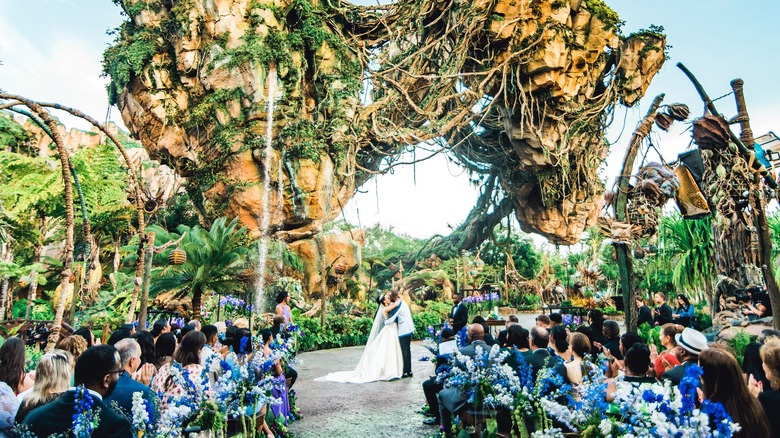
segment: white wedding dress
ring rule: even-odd
[[[384,306],[380,305],[376,315],[368,341],[359,362],[354,370],[335,372],[314,380],[317,381],[328,381],[342,383],[365,383],[377,381],[397,379],[401,377],[403,370],[403,361],[398,334],[398,324],[385,325]]]

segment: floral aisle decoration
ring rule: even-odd
[[[483,351],[481,347],[476,347],[476,353],[473,358],[456,352],[450,362],[449,369],[444,369],[437,377],[437,382],[443,383],[444,387],[455,387],[460,389],[464,394],[468,403],[479,408],[492,409],[501,408],[512,409],[515,403],[515,398],[523,389],[520,380],[511,367],[505,363],[510,351],[500,351],[499,346],[495,345],[489,351]]]
[[[156,394],[161,403],[161,413],[156,429],[156,436],[181,436],[183,429],[189,426],[195,426],[203,430],[219,430],[222,426],[223,418],[217,411],[215,404],[210,398],[211,392],[208,383],[208,377],[205,367],[199,377],[193,380],[190,370],[183,367],[178,362],[172,362],[169,369],[170,379],[183,390],[179,394],[160,393]]]
[[[94,401],[93,397],[83,385],[79,385],[76,389],[74,396],[73,434],[76,438],[87,438],[92,436],[93,430],[97,428],[99,421],[99,410],[94,410]]]
[[[619,385],[614,402],[607,408],[602,401],[604,392],[603,383],[600,379],[591,379],[563,398],[554,398],[556,394],[561,395],[559,391],[540,399],[540,403],[546,414],[554,418],[574,432],[590,438],[628,436],[669,436],[692,437],[730,437],[740,428],[731,419],[720,403],[713,403],[705,400],[700,407],[696,407],[697,389],[702,371],[697,365],[688,367],[679,387],[672,387],[669,382],[637,385],[625,384]],[[534,433],[532,437],[564,437],[564,430],[550,427]]]
[[[500,299],[500,295],[496,292],[487,292],[477,295],[463,297],[463,302],[470,305],[469,308],[474,309],[477,313],[481,312],[485,312],[489,314],[493,311],[494,307]]]
[[[131,422],[134,434],[135,437],[154,436],[154,422],[155,418],[154,411],[154,407],[150,401],[144,398],[143,393],[140,391],[133,393],[132,399]]]

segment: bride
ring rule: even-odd
[[[377,311],[368,341],[359,362],[354,370],[337,372],[315,379],[315,381],[329,381],[343,383],[365,383],[375,381],[400,379],[403,369],[403,360],[398,335],[398,324],[384,325],[391,311],[401,304],[401,299],[392,302],[384,295]]]

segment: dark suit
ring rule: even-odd
[[[509,346],[507,344],[508,330],[505,329],[500,331],[497,337],[497,342],[499,346],[499,347],[504,348]]]
[[[33,410],[24,419],[23,424],[27,425],[32,433],[39,437],[47,437],[51,435],[64,433],[72,428],[74,409],[74,397],[75,391],[69,390],[56,400],[50,403]],[[99,399],[93,396],[94,402],[93,409],[99,409],[99,426],[93,431],[93,436],[104,438],[127,438],[132,437],[132,430],[130,422],[125,418],[116,413]]]
[[[682,378],[684,377],[686,369],[690,366],[696,363],[695,361],[685,361],[680,365],[675,367],[670,370],[663,373],[661,378],[665,380],[670,380],[674,386],[678,386]]]
[[[644,323],[646,323],[653,327],[653,320],[652,313],[648,306],[644,305],[639,308],[638,314],[638,318],[637,327],[641,326]]]
[[[111,406],[114,401],[124,412],[128,418],[132,417],[133,394],[140,391],[145,399],[155,407],[155,397],[149,387],[135,380],[124,370],[119,376],[116,386],[111,394],[104,399],[104,403]]]
[[[450,314],[453,320],[453,329],[456,334],[464,327],[468,324],[468,309],[464,303],[460,303],[459,305],[453,307]]]
[[[544,367],[548,366],[548,360],[551,356],[549,352],[546,348],[539,348],[531,352],[526,358],[528,362],[532,368],[532,373],[534,381],[536,381],[536,378],[540,369]]]
[[[619,338],[612,338],[603,344],[617,360],[623,360],[623,356],[620,351],[620,342]]]
[[[456,413],[466,406],[467,401],[461,389],[456,387],[443,388],[439,393],[440,411],[440,418],[441,424],[446,436],[451,436],[451,417],[453,413]],[[482,354],[486,354],[491,349],[483,340],[475,340],[467,346],[460,349],[460,354],[473,358],[476,356],[476,347],[482,347]]]
[[[664,303],[656,309],[658,312],[655,317],[654,321],[656,325],[661,325],[666,324],[672,322],[672,318],[673,312],[672,308],[666,303]]]

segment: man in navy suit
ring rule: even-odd
[[[116,385],[112,393],[104,398],[105,403],[111,405],[115,402],[124,412],[130,419],[132,416],[133,394],[137,392],[141,392],[143,397],[151,406],[155,406],[154,395],[148,386],[143,383],[136,381],[132,376],[140,368],[141,360],[141,351],[140,346],[135,339],[127,338],[116,343],[115,347],[119,353],[121,365],[123,370],[120,374]],[[154,366],[151,364],[146,364],[139,374],[140,378],[148,383],[154,373]]]
[[[454,293],[452,296],[454,306],[453,307],[450,316],[450,323],[457,336],[461,329],[468,324],[468,309],[464,303],[462,303],[462,295],[459,293]]]
[[[99,420],[98,425],[92,432],[92,436],[104,438],[132,438],[132,428],[129,420],[112,410],[108,405],[103,402],[103,398],[110,395],[117,383],[119,373],[124,371],[120,365],[119,355],[113,345],[98,345],[89,348],[78,358],[75,368],[75,382],[77,386],[83,385],[86,389],[84,396],[92,399],[93,403],[91,410],[98,413]],[[54,401],[33,410],[25,417],[22,424],[28,428],[36,437],[47,437],[55,434],[72,435],[73,421],[76,403],[77,388],[71,388],[60,397]]]

